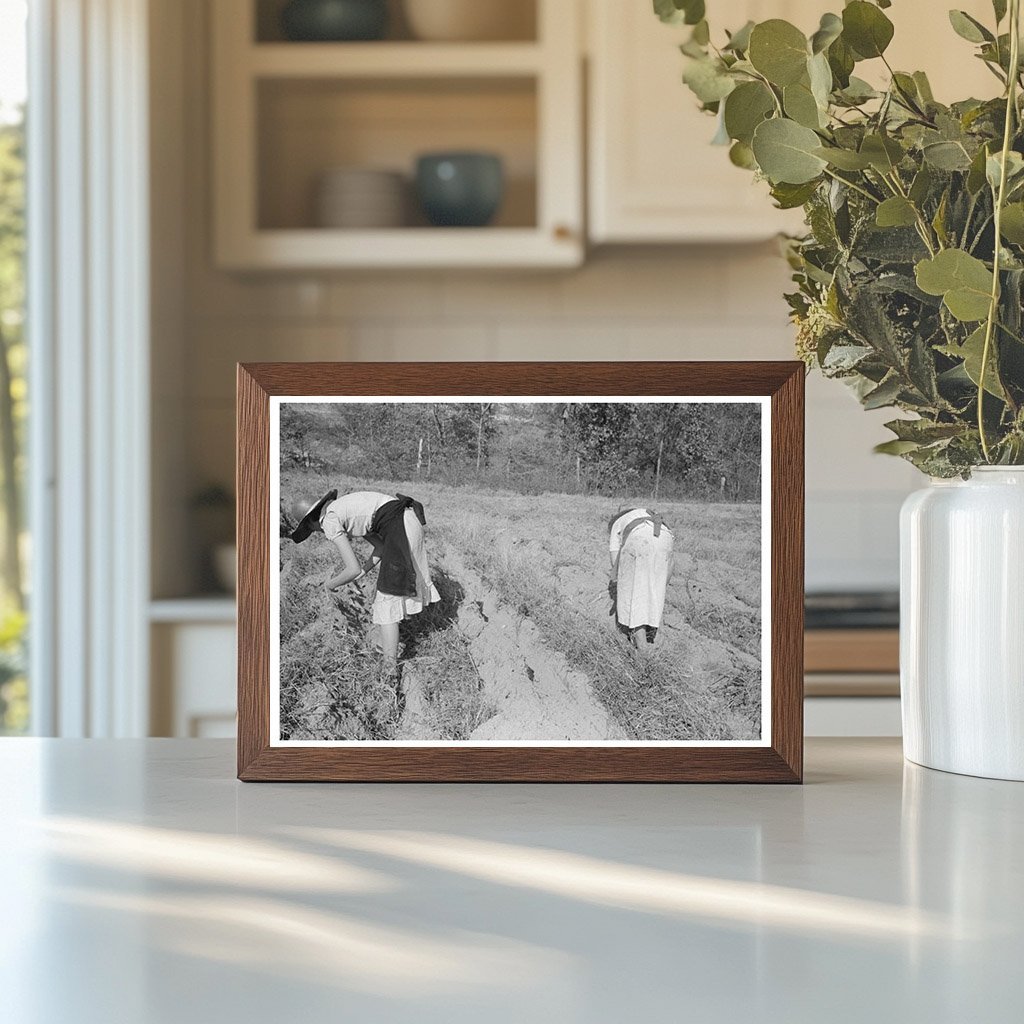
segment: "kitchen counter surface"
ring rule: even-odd
[[[235,782],[230,741],[0,740],[0,867],[5,890],[0,925],[2,1018],[10,1024],[335,1021],[497,1024],[501,1022],[856,1022],[1011,1022],[1024,1016],[1024,785],[945,775],[904,763],[894,740],[809,740],[805,787],[244,785]]]

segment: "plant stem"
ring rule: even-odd
[[[917,222],[917,232],[928,250],[930,255],[935,257],[936,251],[932,243],[931,229],[917,205],[911,201],[898,176],[898,172],[894,168],[890,176],[882,175],[883,180],[887,181],[897,194],[908,202],[912,208]],[[935,242],[942,248],[940,240],[936,237]]]
[[[978,416],[979,434],[985,461],[991,464],[992,456],[984,420],[984,403],[986,376],[992,351],[993,336],[998,315],[1001,264],[1002,214],[1005,201],[1009,154],[1013,137],[1013,130],[1016,119],[1016,95],[1018,83],[1020,48],[1019,31],[1020,0],[1010,0],[1009,23],[1010,47],[1010,72],[1008,76],[1005,119],[998,190],[995,197],[993,270],[989,312],[986,323],[978,389]]]
[[[880,200],[865,189],[853,182],[841,177],[833,172],[829,169],[825,168],[824,173],[834,180],[850,188],[864,196],[877,206]]]

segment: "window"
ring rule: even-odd
[[[0,735],[23,733],[29,728],[29,711],[26,644],[27,631],[26,588],[28,548],[25,515],[25,452],[27,408],[25,318],[25,212],[26,0],[0,0]]]

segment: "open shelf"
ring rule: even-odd
[[[387,267],[568,267],[583,260],[582,174],[582,82],[577,5],[560,0],[522,0],[532,13],[530,39],[514,41],[437,43],[412,41],[404,29],[393,39],[378,42],[302,43],[279,41],[279,0],[220,0],[212,9],[215,112],[212,121],[215,194],[214,246],[217,264],[228,269]],[[501,207],[489,226],[469,229],[431,227],[412,198],[416,161],[421,154],[453,151],[496,153],[503,162],[505,190]],[[401,217],[390,207],[380,218],[381,228],[353,230],[322,226],[315,199],[325,174],[341,169],[367,169],[402,174],[411,200]]]
[[[413,195],[416,158],[430,151],[477,150],[499,154],[505,171],[505,197],[491,227],[468,229],[463,236],[504,228],[537,228],[537,117],[535,79],[433,80],[346,80],[269,80],[258,84],[257,112],[258,162],[258,229],[265,230],[325,229],[316,219],[315,198],[321,176],[335,167],[362,167],[397,172],[405,177],[408,196],[404,227],[378,229],[389,233],[430,228]]]

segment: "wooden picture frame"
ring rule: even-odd
[[[238,778],[245,781],[671,782],[794,783],[802,781],[803,728],[804,368],[799,362],[647,362],[641,363],[319,363],[240,364],[237,371],[238,612]],[[678,402],[762,400],[762,451],[768,483],[762,493],[763,562],[770,566],[770,587],[763,583],[763,612],[771,627],[763,631],[771,693],[763,707],[771,728],[756,743],[733,745],[675,743],[648,745],[631,742],[476,746],[457,743],[353,745],[344,742],[313,746],[271,741],[271,559],[277,559],[274,525],[278,510],[271,508],[271,402],[333,395],[338,401],[483,398],[582,401],[617,403],[624,400]]]

